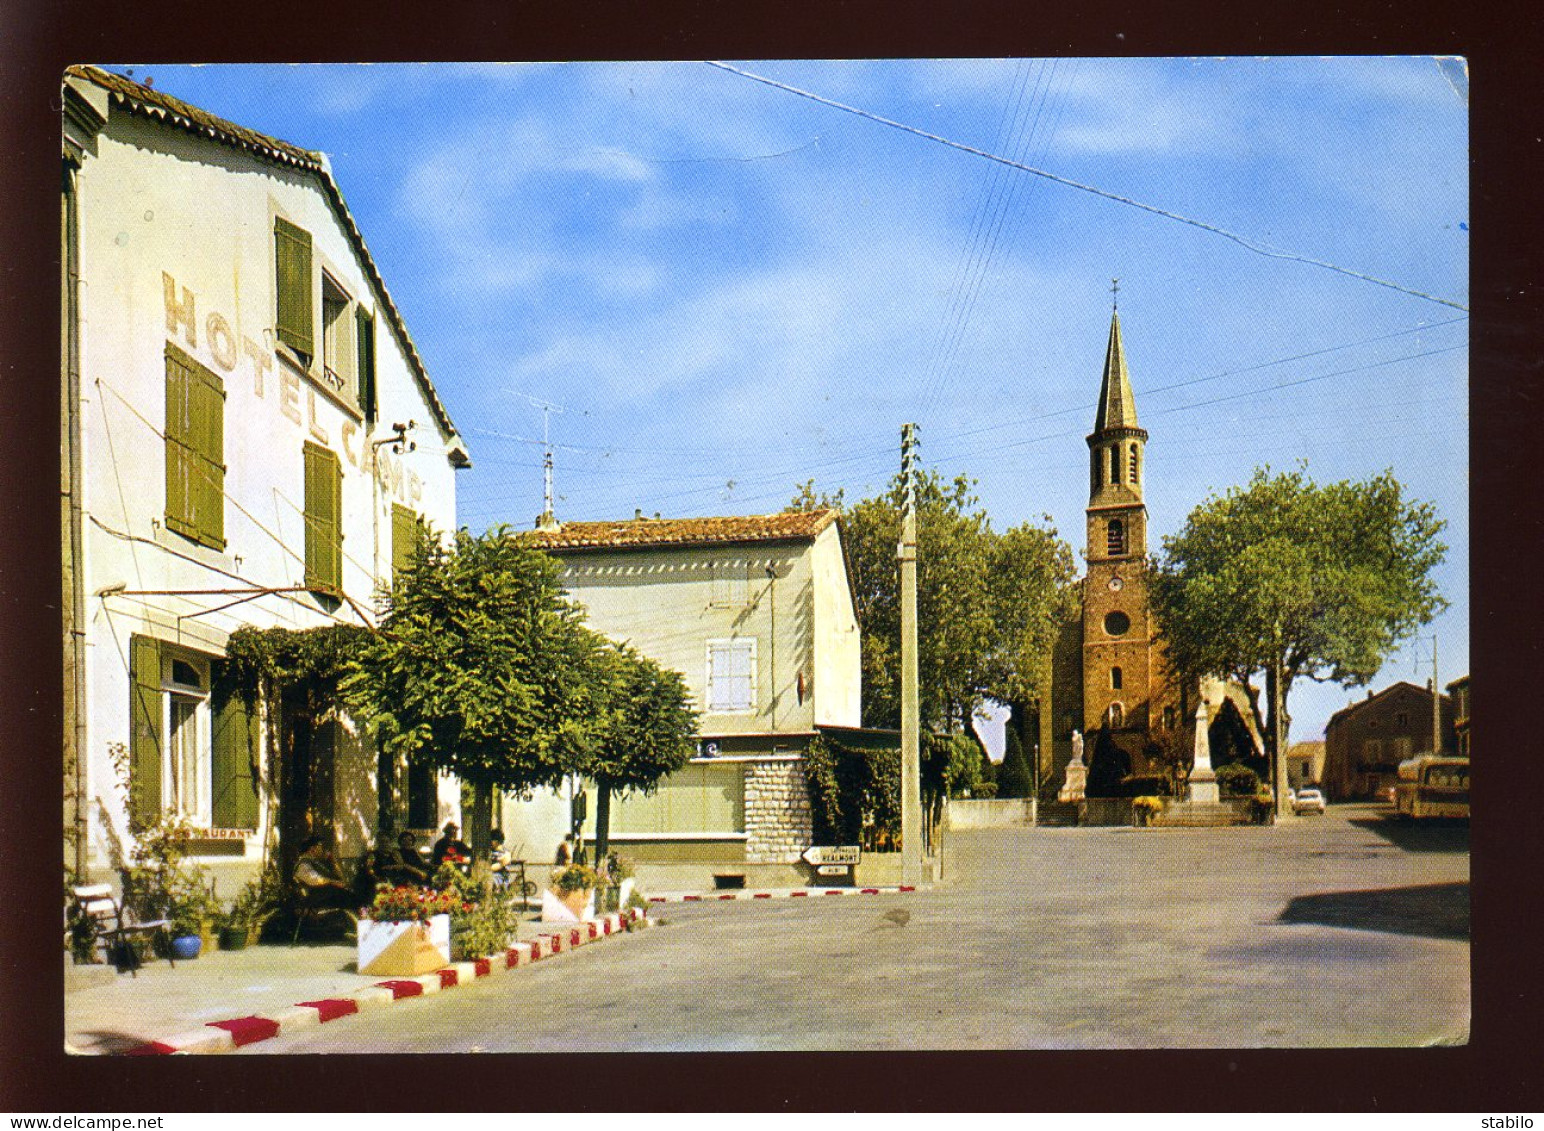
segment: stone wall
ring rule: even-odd
[[[783,758],[746,764],[744,810],[746,834],[745,858],[748,863],[795,863],[804,850],[813,844],[813,824],[803,760]]]

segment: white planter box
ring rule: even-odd
[[[434,915],[427,924],[413,921],[408,922],[359,920],[357,938],[357,969],[360,974],[387,977],[409,977],[437,970],[451,963],[450,915]]]
[[[567,897],[563,897],[549,889],[543,889],[541,922],[569,922],[586,921],[594,918],[595,910],[595,894],[593,889],[573,893]]]

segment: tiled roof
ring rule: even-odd
[[[673,519],[640,518],[607,522],[569,522],[554,531],[535,530],[521,535],[532,545],[546,550],[609,549],[811,540],[838,518],[835,509],[762,515]]]
[[[436,420],[452,441],[450,448],[466,448],[436,391],[416,347],[334,179],[325,156],[228,121],[156,89],[95,66],[77,65],[66,68],[65,76],[87,81],[109,92],[120,105],[193,133],[255,154],[272,161],[305,169],[319,178],[354,245],[388,315],[388,321],[399,340]]]

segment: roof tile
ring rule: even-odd
[[[838,511],[828,509],[803,512],[786,512],[767,515],[664,519],[635,518],[631,520],[563,523],[556,531],[532,531],[521,535],[529,544],[547,550],[606,549],[811,540],[838,518]]]

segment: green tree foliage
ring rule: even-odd
[[[1164,540],[1151,584],[1153,607],[1170,660],[1184,679],[1210,674],[1246,682],[1263,671],[1269,693],[1277,663],[1283,672],[1280,695],[1285,723],[1288,692],[1297,678],[1353,686],[1367,683],[1377,674],[1387,656],[1446,605],[1430,575],[1447,550],[1438,537],[1444,525],[1430,504],[1406,501],[1401,485],[1389,471],[1365,481],[1317,485],[1302,471],[1274,475],[1263,468],[1244,486],[1210,498],[1191,512],[1181,532]],[[1272,747],[1275,720],[1265,720],[1257,718]]]
[[[599,682],[601,638],[583,625],[581,611],[561,592],[556,562],[499,527],[477,537],[462,529],[449,544],[431,535],[422,538],[411,562],[396,577],[379,631],[363,645],[342,688],[353,711],[382,741],[404,752],[416,751],[438,767],[472,783],[476,803],[469,825],[474,853],[486,858],[494,791],[558,785],[566,774],[585,765],[594,748],[596,705],[605,693]]]
[[[1073,564],[1071,549],[1049,528],[1025,524],[1001,534],[994,532],[966,476],[946,482],[936,472],[921,472],[917,483],[919,675],[922,725],[926,729],[965,732],[976,709],[988,698],[1006,702],[1037,695]],[[898,475],[885,494],[862,501],[844,512],[844,534],[862,636],[863,716],[867,726],[897,727],[900,716],[899,654],[900,608],[896,547],[900,538],[903,485]],[[817,497],[811,484],[804,484],[793,509],[841,504],[841,498]]]
[[[597,785],[596,830],[597,861],[604,861],[609,847],[610,799],[614,793],[652,792],[663,777],[684,767],[694,751],[698,717],[692,706],[683,675],[665,668],[625,645],[608,645],[597,657],[604,692],[593,741],[583,770]]]
[[[1001,798],[1023,798],[1033,794],[1034,784],[1030,766],[1018,734],[1012,727],[1007,728],[1004,758],[996,774],[997,796]]]

